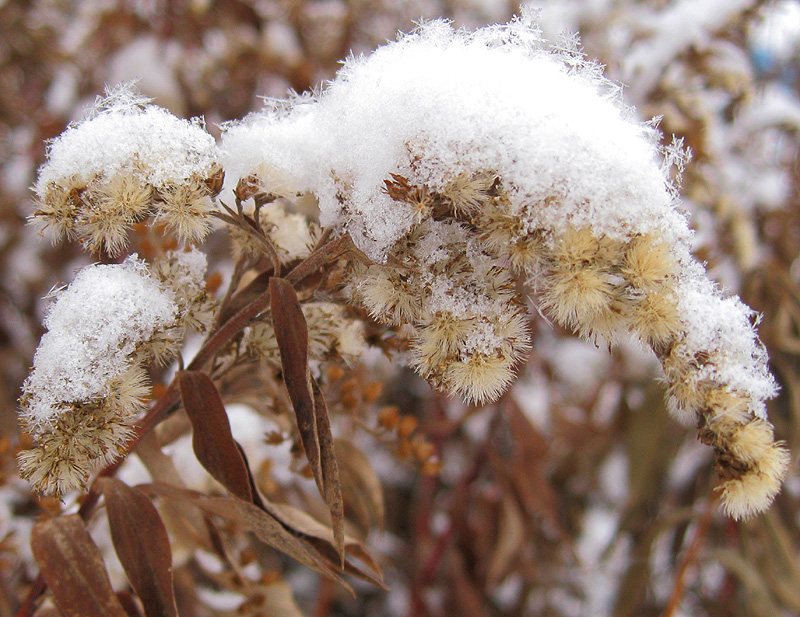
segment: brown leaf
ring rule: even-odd
[[[179,371],[178,378],[183,404],[193,428],[193,448],[198,459],[205,469],[229,491],[241,499],[252,502],[253,500],[248,469],[231,432],[228,416],[216,386],[208,375],[198,371]]]
[[[100,551],[92,540],[80,516],[76,514],[53,518],[36,523],[32,532],[31,547],[44,579],[51,591],[59,610],[67,617],[103,616],[108,617],[128,617],[113,592]]]
[[[295,290],[288,281],[275,277],[270,280],[271,310],[274,330],[280,353],[284,380],[294,409],[299,434],[317,485],[331,513],[336,547],[342,567],[345,563],[344,542],[344,520],[343,503],[329,417],[322,393],[311,377],[308,364],[308,334],[307,325]]]
[[[341,488],[338,467],[329,415],[323,395],[317,383],[312,378],[312,388],[314,396],[318,439],[320,450],[323,485],[323,497],[330,510],[336,549],[340,557],[341,566],[344,566],[346,560],[345,553],[344,530],[344,505]]]
[[[319,554],[335,567],[339,567],[338,556],[333,530],[306,513],[287,504],[266,503],[266,506],[276,519],[280,520],[284,526],[307,541],[316,549]],[[384,588],[382,581],[382,573],[376,561],[360,542],[348,536],[344,536],[343,541],[348,555],[358,559],[372,572],[368,572],[347,560],[342,568],[346,573]]]
[[[314,397],[308,363],[308,336],[307,325],[294,288],[283,279],[273,277],[270,281],[271,309],[274,330],[280,353],[283,376],[295,413],[298,430],[307,458],[319,485],[322,480],[319,445],[317,434]]]
[[[177,617],[172,576],[172,558],[169,537],[157,510],[148,497],[113,477],[99,478],[97,484],[105,499],[112,540],[117,554],[132,586],[142,603],[147,617]]]
[[[523,516],[530,517],[537,514],[543,517],[555,533],[563,536],[566,532],[561,525],[557,493],[550,481],[546,464],[549,445],[547,440],[530,422],[512,399],[506,399],[504,432],[506,443],[496,444],[490,453],[490,460],[499,477],[504,478],[517,499]]]
[[[291,587],[285,581],[276,581],[271,583],[262,585],[254,586],[254,590],[258,595],[260,600],[258,606],[265,614],[283,617],[304,617],[304,613],[299,608],[294,598]]]
[[[336,456],[338,463],[344,501],[347,506],[349,516],[358,526],[359,530],[366,534],[373,527],[383,527],[385,516],[384,496],[382,486],[367,457],[362,451],[349,441],[338,438],[335,442]]]
[[[464,563],[464,557],[455,551],[450,560],[449,582],[450,586],[450,611],[461,617],[485,617],[486,613],[484,595],[476,583],[471,579]]]
[[[524,546],[526,537],[525,522],[514,500],[505,494],[501,503],[501,513],[498,528],[498,535],[491,555],[487,572],[487,586],[492,587],[500,583],[508,571],[513,559],[517,556],[520,550]]]
[[[275,272],[270,268],[257,276],[231,298],[227,306],[223,307],[223,310],[218,317],[218,323],[223,324],[240,310],[264,293],[268,289],[269,280]]]
[[[260,540],[295,559],[299,562],[329,577],[350,589],[337,573],[331,568],[301,540],[285,528],[283,524],[270,513],[235,497],[209,497],[194,491],[165,485],[151,484],[137,487],[145,492],[171,499],[187,501],[206,512],[236,523],[255,534]]]
[[[142,617],[142,614],[134,597],[130,592],[124,591],[116,592],[116,597],[129,617]]]
[[[180,504],[173,501],[167,501],[161,505],[160,511],[161,517],[173,541],[188,546],[200,547],[210,551],[214,550],[211,536],[207,525],[202,515],[197,509],[184,507]],[[171,458],[162,451],[156,432],[152,431],[143,436],[138,442],[135,452],[142,461],[155,482],[186,488]]]

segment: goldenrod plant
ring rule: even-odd
[[[425,22],[368,54],[350,54],[333,79],[317,89],[263,101],[263,108],[238,120],[182,119],[127,82],[111,87],[49,144],[35,183],[30,228],[52,241],[53,250],[84,250],[75,276],[44,299],[43,330],[18,400],[22,439],[16,457],[20,476],[54,515],[31,527],[30,587],[17,615],[32,617],[46,588],[60,613],[240,615],[299,614],[283,554],[321,577],[314,615],[330,615],[334,586],[366,594],[399,579],[394,565],[372,554],[376,531],[394,516],[380,486],[413,469],[421,474],[415,526],[414,575],[400,608],[385,614],[438,615],[448,607],[491,606],[491,615],[568,613],[544,583],[536,595],[537,552],[575,534],[577,547],[560,564],[614,561],[593,552],[590,532],[610,536],[643,517],[646,486],[674,485],[652,525],[671,529],[698,518],[694,544],[701,545],[715,516],[742,522],[766,519],[790,471],[791,455],[766,414],[780,390],[757,330],[761,317],[715,278],[724,273],[709,243],[701,201],[724,182],[697,176],[729,143],[707,137],[720,128],[705,116],[704,135],[665,136],[707,101],[677,102],[663,120],[642,118],[654,97],[671,91],[666,26],[636,40],[629,59],[608,69],[587,58],[574,36],[546,40],[547,16],[525,8],[508,22],[466,30],[442,19]],[[642,449],[672,448],[680,429],[660,423],[661,414],[695,430],[704,450],[681,455],[691,462],[656,470],[635,459]],[[752,267],[755,257],[745,215],[718,207],[735,226],[733,255]],[[624,449],[628,472],[605,466],[592,472],[576,447],[603,450],[611,467]],[[615,407],[657,429],[615,438]],[[595,384],[584,362],[627,363],[641,364]],[[676,570],[673,594],[656,593],[674,615],[694,548]],[[593,611],[600,604],[580,566],[572,583]],[[425,597],[443,571],[448,576],[446,605]],[[700,506],[680,507],[673,495],[693,492]],[[445,505],[425,502],[445,485],[452,489]],[[580,487],[579,475],[604,486],[594,496]],[[663,531],[641,533],[656,554]],[[696,61],[673,71],[708,76]],[[427,418],[412,409],[419,399],[431,402]],[[615,496],[619,519],[609,523],[609,495]],[[639,492],[618,487],[627,472]],[[508,581],[524,581],[524,590],[503,590]],[[273,21],[268,37],[288,37]],[[569,357],[566,334],[581,351]],[[82,564],[65,575],[65,558]],[[82,580],[94,580],[91,593],[80,591]],[[679,1],[663,21],[689,6]],[[613,79],[630,78],[630,93]],[[698,468],[715,471],[711,484]],[[121,563],[105,565],[112,550]]]

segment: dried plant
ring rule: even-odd
[[[692,237],[672,172],[689,158],[680,141],[663,148],[657,129],[634,120],[615,85],[566,38],[548,47],[530,13],[505,24],[463,32],[442,21],[430,22],[365,57],[348,59],[336,78],[318,93],[268,101],[263,111],[223,125],[218,143],[201,120],[180,120],[126,85],[109,90],[87,115],[50,143],[36,183],[35,226],[55,242],[74,241],[104,263],[83,267],[68,286],[52,291],[43,334],[20,400],[20,423],[30,444],[17,455],[21,474],[38,493],[80,503],[77,513],[56,515],[33,526],[31,548],[40,572],[19,614],[31,616],[46,587],[61,614],[178,614],[182,601],[211,615],[301,614],[275,554],[285,554],[343,588],[383,587],[386,563],[367,552],[367,534],[390,517],[371,458],[357,445],[364,435],[432,478],[442,473],[441,448],[485,404],[496,410],[454,483],[448,530],[435,541],[420,535],[409,613],[426,614],[424,591],[442,570],[449,574],[451,610],[482,612],[473,581],[496,591],[517,560],[525,597],[536,597],[538,553],[573,531],[580,505],[551,491],[570,465],[581,465],[593,436],[587,426],[557,428],[569,451],[554,469],[545,470],[542,455],[549,447],[509,391],[527,361],[547,363],[548,319],[611,354],[635,340],[661,365],[663,385],[646,391],[653,401],[664,395],[670,416],[697,429],[699,440],[713,452],[721,508],[735,521],[768,510],[787,475],[791,455],[767,418],[766,405],[778,392],[752,309],[714,284],[690,249]],[[467,406],[463,420],[425,426],[384,395],[381,371],[393,371],[377,355],[414,371],[436,391]],[[104,518],[132,593],[121,597],[87,525]],[[261,449],[244,448],[231,408],[243,402]],[[173,576],[172,561],[191,563],[209,591],[203,597]],[[287,450],[293,480],[276,482],[265,445]],[[178,462],[179,443],[191,433],[191,458],[209,478],[196,483]],[[486,474],[505,489],[498,501],[474,486]],[[710,506],[693,540],[693,560],[710,529]],[[617,446],[606,434],[589,447],[610,451]],[[654,402],[652,424],[671,435]],[[472,507],[485,524],[470,538]],[[249,532],[275,552],[253,547],[241,531]],[[131,453],[141,459],[148,473],[132,472]],[[226,287],[207,269],[226,268]],[[435,505],[415,504],[423,521]],[[624,510],[633,521],[637,515],[633,496]],[[223,593],[233,593],[237,605],[224,608]],[[220,232],[227,234],[226,254],[219,256]],[[531,511],[542,518],[541,528],[530,526]],[[680,591],[688,560],[675,583]]]

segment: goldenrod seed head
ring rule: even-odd
[[[473,215],[487,207],[492,199],[492,191],[497,181],[497,175],[490,172],[471,174],[462,173],[451,180],[442,192],[442,196],[450,202],[456,214],[469,216]]]
[[[128,239],[127,234],[130,223],[124,216],[116,216],[98,209],[90,209],[82,212],[78,218],[78,229],[84,248],[91,252],[96,252],[104,251],[112,256],[117,256],[126,248]]]
[[[499,356],[491,356],[476,352],[465,360],[453,362],[446,367],[445,380],[451,394],[457,394],[467,401],[482,404],[494,401],[504,392],[513,379],[513,361]]]
[[[668,279],[677,273],[677,264],[667,244],[656,236],[649,234],[636,237],[628,245],[624,255],[624,259],[620,269],[621,274],[625,277],[629,284],[639,289],[648,290],[664,285]]]
[[[377,320],[396,325],[417,321],[421,311],[421,305],[420,298],[406,285],[402,274],[381,266],[371,266],[365,278],[358,286],[358,297],[373,317]]]
[[[174,185],[160,190],[161,202],[158,203],[158,218],[164,221],[168,229],[184,242],[200,242],[210,230],[209,214],[213,211],[213,204],[205,187],[200,183],[195,181],[180,185]]]
[[[140,366],[134,365],[126,372],[113,378],[107,382],[105,389],[105,404],[112,412],[120,414],[122,417],[133,416],[147,409],[147,403],[150,393],[149,379],[146,371]]]
[[[671,292],[661,291],[650,291],[639,300],[630,303],[627,308],[627,313],[630,329],[638,334],[644,343],[654,348],[662,348],[677,337],[681,327],[681,320],[676,297]]]
[[[427,324],[418,329],[417,337],[412,343],[412,365],[424,375],[439,365],[452,361],[456,356],[460,347],[470,332],[473,326],[473,319],[463,319],[446,312],[439,312],[432,316]]]
[[[781,444],[773,444],[766,452],[756,465],[742,475],[724,481],[718,488],[721,492],[723,509],[728,516],[737,520],[747,518],[766,510],[770,505],[779,491],[782,481],[786,474],[790,463],[790,454]]]
[[[554,269],[545,280],[545,287],[540,306],[558,322],[578,331],[584,336],[591,336],[600,326],[604,330],[608,329],[607,323],[614,323],[618,320],[611,312],[614,295],[614,290],[606,275],[598,269],[586,267],[582,269]]]
[[[767,460],[770,449],[774,447],[774,436],[772,424],[760,418],[756,418],[740,427],[731,435],[727,445],[729,450],[737,459],[749,464],[756,464],[763,460]]]

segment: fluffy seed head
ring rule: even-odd
[[[455,394],[470,402],[481,404],[496,400],[508,386],[513,379],[513,361],[496,355],[492,356],[477,352],[464,360],[450,363],[447,367],[445,375],[445,380],[451,395]]]
[[[457,215],[472,216],[486,208],[492,200],[492,192],[497,180],[497,175],[489,172],[470,174],[463,173],[458,175],[443,189],[442,195],[452,206]]]
[[[172,185],[159,191],[162,201],[158,203],[158,218],[166,223],[168,229],[184,242],[200,242],[210,230],[209,214],[213,211],[213,204],[206,188],[200,181],[192,181],[181,185]]]
[[[789,452],[780,444],[773,444],[764,454],[757,464],[740,476],[729,479],[720,484],[718,489],[721,493],[723,509],[728,516],[737,520],[748,518],[768,508],[780,490],[781,483],[789,467],[790,461]]]
[[[652,234],[635,237],[629,244],[625,252],[623,261],[620,271],[629,283],[637,289],[650,290],[664,285],[668,278],[675,275],[677,271],[677,265],[667,244]]]

